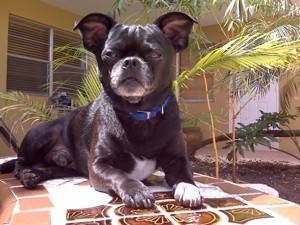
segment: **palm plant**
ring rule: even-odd
[[[35,124],[47,121],[52,120],[58,116],[58,112],[54,109],[53,110],[53,106],[45,102],[41,103],[37,101],[32,100],[31,97],[20,92],[10,92],[6,93],[0,92],[0,98],[5,100],[5,106],[0,109],[0,114],[6,116],[4,115],[9,115],[11,120],[14,121],[13,128],[13,132],[16,132],[20,128],[24,130],[24,126],[22,126],[26,123],[30,123],[31,126]]]

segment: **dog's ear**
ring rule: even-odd
[[[78,22],[76,22],[74,27],[73,30],[79,29],[79,30],[81,34],[84,47],[88,50],[92,52],[100,45],[102,44],[103,45],[109,32],[109,31],[116,23],[112,18],[106,15],[98,13],[93,13],[86,16]]]
[[[172,43],[174,47],[177,52],[182,50],[188,46],[188,41],[191,30],[194,23],[197,23],[197,20],[190,16],[184,13],[178,12],[172,12],[165,14],[156,19],[154,23],[155,24],[160,28],[165,35]]]

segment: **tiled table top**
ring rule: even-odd
[[[33,190],[27,190],[22,187],[18,180],[16,180],[12,174],[0,174],[0,224],[23,225],[103,225],[117,224],[126,225],[132,224],[143,225],[195,224],[208,225],[237,224],[258,225],[281,225],[300,224],[300,206],[294,203],[262,193],[256,190],[242,187],[236,184],[218,179],[194,173],[194,177],[205,198],[205,202],[203,208],[185,208],[176,204],[168,186],[164,183],[163,172],[157,172],[148,179],[150,188],[154,193],[156,200],[155,206],[151,209],[136,209],[125,207],[119,198],[95,191],[89,186],[89,182],[83,178],[75,178],[47,181]]]

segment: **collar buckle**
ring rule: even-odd
[[[155,108],[151,110],[147,111],[142,111],[131,112],[130,114],[133,119],[138,120],[148,120],[154,118],[155,118],[158,113],[161,113],[162,116],[165,112],[165,109],[170,101],[170,100],[172,96],[171,94],[162,104]]]
[[[142,113],[146,114],[147,118],[146,117],[147,120],[151,118],[151,112],[149,111],[137,111],[138,113]]]

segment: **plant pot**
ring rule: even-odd
[[[202,140],[203,136],[200,128],[198,127],[183,127],[183,133],[184,137],[187,147],[187,152],[194,150],[196,149],[199,144]]]

